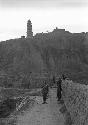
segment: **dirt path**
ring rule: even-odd
[[[59,110],[61,108],[61,104],[58,104],[56,97],[56,89],[50,89],[49,96],[48,101],[47,99],[47,104],[42,104],[42,97],[36,97],[37,102],[34,107],[30,110],[29,110],[22,115],[18,116],[17,123],[17,125],[64,125],[65,120],[63,116]]]

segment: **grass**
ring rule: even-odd
[[[41,96],[41,91],[39,90],[23,90],[23,93],[22,90],[6,89],[5,88],[2,92],[4,91],[4,94],[8,93],[8,91],[11,90],[11,93],[10,91],[9,94],[13,93],[12,92],[13,90],[14,92],[14,94],[13,94],[14,96],[10,96],[11,98],[15,97],[15,91],[17,92],[16,95],[16,97],[20,97],[25,98],[23,97],[29,96],[29,99],[26,104],[23,105],[19,111],[15,111],[14,109],[14,112],[11,112],[12,116],[10,118],[10,114],[9,116],[4,118],[0,118],[0,125],[17,125],[15,124],[16,122],[16,117],[20,112],[22,114],[23,113],[29,108],[33,106],[34,102],[34,100],[32,100],[31,101],[30,96]],[[18,103],[20,100],[20,98],[18,98]],[[20,94],[17,94],[18,93]],[[21,100],[22,102],[22,99]]]

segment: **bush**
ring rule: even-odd
[[[9,99],[9,98],[5,100],[0,104],[0,118],[4,118],[10,115],[11,111],[12,113],[16,107],[16,100],[12,99]]]

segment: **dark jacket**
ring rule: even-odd
[[[42,94],[44,95],[45,93],[47,96],[49,89],[48,85],[45,85],[42,90]]]

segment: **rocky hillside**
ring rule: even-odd
[[[66,117],[69,118],[69,121],[71,123],[66,125],[87,125],[88,123],[88,86],[86,85],[82,85],[78,83],[74,83],[73,81],[67,80],[65,81],[63,81],[62,86],[62,95],[64,102],[65,105],[67,110],[67,114]]]
[[[6,83],[5,78],[7,81],[7,77],[10,76],[8,80],[10,79],[13,81],[18,81],[22,82],[22,81],[25,75],[26,77],[26,83],[27,81],[28,83],[30,74],[33,73],[46,72],[59,74],[64,72],[68,74],[72,77],[75,75],[75,79],[78,75],[76,74],[81,74],[81,79],[83,75],[84,78],[88,71],[88,40],[87,33],[75,33],[73,34],[67,31],[59,29],[56,29],[49,33],[41,33],[37,34],[31,39],[23,38],[15,39],[4,41],[0,43],[0,81],[2,76],[3,78],[4,76],[4,80],[3,84],[6,84],[5,81]]]

